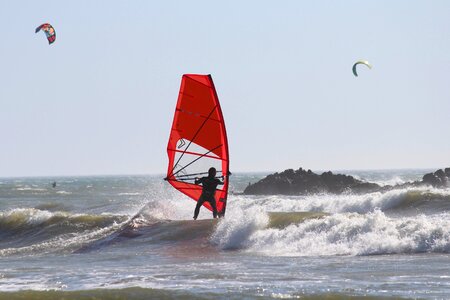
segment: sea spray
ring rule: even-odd
[[[141,201],[137,202],[140,207],[134,214],[142,214],[145,218],[149,218],[151,220],[155,219],[164,220],[192,220],[196,201],[195,203],[192,199],[172,188],[165,181],[161,180],[156,183],[157,188],[149,189],[145,194]],[[203,207],[200,211],[199,219],[208,218],[212,216],[211,212]]]
[[[393,177],[388,179],[382,180],[376,180],[372,181],[372,182],[377,184],[381,186],[385,186],[389,185],[391,186],[400,185],[406,183],[406,181],[402,178],[399,176],[395,176]]]
[[[255,207],[250,209],[244,210],[236,208],[228,212],[229,217],[222,219],[217,226],[211,238],[211,241],[216,244],[222,249],[227,249],[227,250],[243,248],[249,240],[252,234],[266,227],[269,222],[269,217],[263,210]]]
[[[166,202],[160,201],[147,202],[144,207],[138,212],[137,216],[144,221],[149,222],[157,220],[168,220],[176,214],[176,210],[173,206]]]

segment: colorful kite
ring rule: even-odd
[[[48,23],[45,23],[36,28],[35,33],[37,33],[41,30],[44,31],[48,40],[49,44],[52,44],[56,39],[56,33],[53,27],[53,26]]]

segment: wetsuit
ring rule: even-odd
[[[195,181],[195,184],[202,184],[203,190],[202,188],[202,193],[199,199],[198,199],[194,214],[194,219],[197,219],[197,217],[199,213],[200,208],[206,200],[211,205],[213,212],[213,217],[215,218],[217,217],[217,213],[216,202],[214,197],[216,189],[218,185],[223,184],[219,179],[212,177],[203,177]]]

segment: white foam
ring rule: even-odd
[[[255,207],[244,211],[244,210],[237,208],[233,209],[227,213],[233,217],[221,219],[214,233],[211,237],[211,241],[216,244],[222,249],[236,249],[246,247],[251,238],[252,235],[259,230],[261,230],[267,226],[269,221],[268,215],[261,209]]]
[[[295,211],[306,211],[336,213],[349,212],[367,213],[379,209],[384,211],[397,206],[406,198],[409,192],[416,191],[426,193],[432,193],[444,195],[450,195],[450,189],[435,189],[428,187],[423,187],[419,188],[413,188],[397,189],[385,192],[378,192],[359,195],[351,194],[334,195],[326,194],[306,196],[285,196],[281,195],[271,196],[234,196],[232,201],[229,202],[234,205],[238,205],[245,209],[255,206],[262,207],[267,211],[280,211],[284,212]]]
[[[378,210],[364,215],[354,213],[338,214],[318,219],[312,219],[296,225],[291,225],[283,229],[260,229],[248,236],[246,240],[240,241],[240,245],[244,246],[248,251],[280,256],[317,256],[340,255],[365,255],[399,253],[442,252],[446,253],[450,252],[450,220],[449,215],[443,216],[424,216],[392,219],[388,217],[382,212]]]

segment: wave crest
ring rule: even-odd
[[[429,188],[410,188],[406,189],[397,189],[384,192],[377,192],[360,195],[351,194],[339,195],[331,195],[327,194],[303,196],[258,196],[245,198],[245,204],[241,206],[247,209],[251,207],[263,207],[268,211],[286,211],[284,212],[297,211],[324,212],[331,213],[343,213],[347,212],[368,213],[377,210],[387,211],[395,209],[408,208],[417,208],[419,213],[432,212],[432,213],[450,211],[450,190],[444,190]]]
[[[96,215],[84,214],[76,214],[60,211],[52,212],[35,208],[19,208],[4,212],[0,212],[0,226],[3,230],[3,234],[7,230],[14,231],[17,235],[17,231],[22,231],[38,227],[54,226],[83,228],[96,227],[103,227],[115,222],[123,220],[124,216],[111,215],[107,214]]]
[[[289,256],[316,256],[339,255],[364,255],[431,252],[444,253],[450,252],[450,223],[448,214],[444,219],[442,216],[438,217],[421,216],[412,218],[401,218],[393,219],[388,217],[382,212],[378,210],[364,215],[353,213],[338,214],[317,219],[311,219],[299,224],[289,226],[283,229],[275,229],[271,228],[258,231],[251,235],[245,244],[248,250],[272,255]]]
[[[99,215],[89,214],[75,214],[67,212],[59,211],[52,212],[35,208],[20,208],[0,213],[0,251],[2,255],[26,252],[24,249],[52,249],[50,248],[61,249],[70,244],[69,240],[80,241],[96,232],[111,228],[128,220],[129,216],[123,216],[104,214]]]

